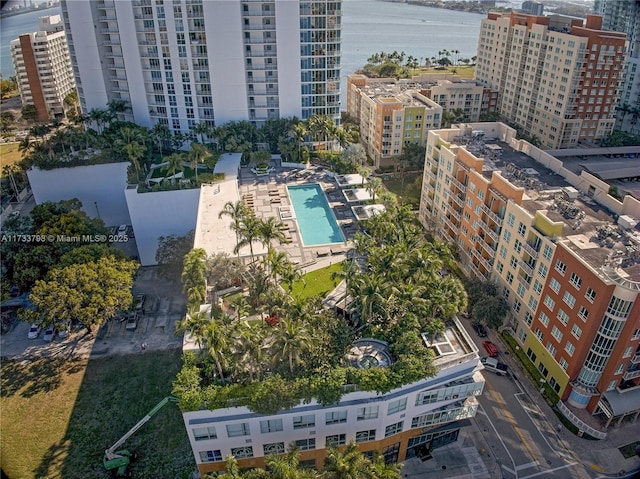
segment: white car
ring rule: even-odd
[[[123,224],[119,226],[117,232],[118,235],[125,235],[127,231],[128,228],[126,224]]]
[[[28,339],[35,339],[39,336],[40,330],[40,329],[36,324],[32,324],[29,330],[28,335]]]
[[[45,331],[45,332],[43,336],[43,340],[46,342],[51,342],[53,339],[55,335],[55,330],[53,326],[49,326]]]

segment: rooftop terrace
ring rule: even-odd
[[[498,139],[470,137],[453,137],[452,144],[466,149],[477,157],[484,158],[483,175],[489,180],[496,171],[514,185],[526,189],[521,206],[532,215],[542,211],[551,221],[563,223],[562,234],[554,239],[584,259],[586,263],[603,276],[633,289],[640,289],[640,228],[636,219],[624,215],[619,217],[587,195],[581,193],[562,177],[524,153],[518,151]],[[627,157],[615,158],[617,168],[637,169],[637,158]],[[578,173],[586,160],[582,158],[566,166]],[[597,168],[599,164],[594,162],[593,168]]]

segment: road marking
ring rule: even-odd
[[[501,399],[497,402],[502,406],[500,410],[507,414],[503,414],[504,419],[509,422],[533,461],[537,461],[537,456],[532,449],[525,438],[522,434],[513,417],[509,411],[505,402]],[[492,392],[495,391],[491,385],[487,382],[485,382],[485,386]],[[512,462],[515,468],[515,463],[512,459]],[[535,423],[533,423],[534,427],[537,429]]]
[[[485,414],[489,423],[494,431],[497,438],[498,438],[511,461],[512,464],[515,468],[515,462],[512,457],[509,450],[506,446],[505,444],[490,418],[485,412]],[[517,474],[514,471],[510,469],[510,470],[517,478]],[[479,410],[483,407],[480,404],[478,410]],[[506,467],[503,464],[502,467]]]
[[[533,467],[540,465],[539,461],[535,461],[533,462],[517,466],[515,467],[516,471],[518,471]]]
[[[579,464],[578,462],[572,462],[572,463],[557,467],[557,468],[550,469],[543,471],[538,472],[530,475],[521,477],[520,479],[527,479],[550,473],[573,466]]]
[[[522,403],[517,394],[516,399],[521,406],[522,407],[534,426],[541,436],[551,451],[557,452],[550,444],[545,435],[538,427],[537,423],[533,419],[529,413],[530,409]],[[541,411],[537,411],[533,410],[534,414],[540,414],[544,415]]]
[[[515,476],[517,477],[517,473],[512,469],[503,464],[502,463],[501,467],[508,472],[509,472]]]

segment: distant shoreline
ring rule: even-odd
[[[468,13],[474,13],[483,15],[491,11],[499,11],[501,7],[482,5],[477,2],[469,1],[449,1],[445,2],[441,0],[381,0],[390,3],[405,3],[411,5],[423,6],[427,7],[444,9],[452,11],[458,11]],[[511,8],[505,10],[511,11]]]
[[[31,13],[38,11],[44,11],[55,8],[59,8],[59,4],[51,6],[41,7],[36,6],[24,9],[15,10],[7,11],[0,11],[0,20],[3,19],[20,15],[24,14]]]

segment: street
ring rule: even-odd
[[[484,392],[479,398],[480,407],[475,418],[501,470],[501,477],[523,479],[538,477],[563,479],[568,478],[580,479],[597,476],[597,472],[585,467],[575,459],[572,452],[557,446],[557,441],[550,442],[548,438],[557,437],[554,427],[558,422],[557,417],[544,417],[535,401],[542,398],[530,398],[519,383],[518,372],[503,377],[485,370],[483,374],[486,381]],[[482,341],[468,328],[469,334],[473,337],[482,355]],[[499,360],[503,362],[504,352],[501,351]],[[496,342],[499,348],[501,343]]]

